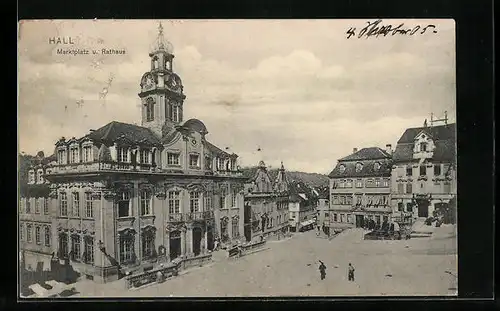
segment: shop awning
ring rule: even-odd
[[[302,224],[300,224],[302,227],[310,225],[316,222],[315,221],[314,219],[313,219],[309,219],[311,220],[307,220],[303,222],[300,223]]]

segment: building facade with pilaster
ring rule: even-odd
[[[456,162],[456,123],[448,124],[446,116],[443,120],[431,121],[428,126],[426,119],[423,127],[410,128],[406,130],[398,141],[393,157],[394,163],[392,174],[392,206],[394,213],[394,219],[399,222],[410,223],[418,218],[432,217],[435,211],[447,212],[457,195]],[[444,122],[444,124],[435,125],[436,122]]]
[[[204,123],[197,119],[184,120],[183,111],[185,96],[181,79],[173,69],[174,56],[171,44],[163,38],[161,25],[157,41],[149,54],[151,67],[140,79],[141,126],[114,121],[79,138],[61,139],[55,145],[56,164],[50,166],[44,177],[50,182],[49,205],[52,209],[52,248],[57,258],[67,258],[74,269],[98,282],[116,280],[120,274],[132,273],[180,258],[199,256],[207,253],[213,248],[214,240],[218,238],[227,243],[239,239],[243,234],[244,179],[237,164],[238,155],[221,150],[207,140],[208,131]]]
[[[245,186],[245,209],[244,216],[245,235],[246,241],[251,241],[257,238],[265,238],[288,234],[288,181],[283,163],[278,171],[277,176],[275,181],[273,181],[268,171],[264,162],[261,160],[252,178],[251,177]]]
[[[329,217],[325,219],[330,228],[330,232],[341,229],[355,227],[364,227],[367,221],[372,220],[379,225],[390,220],[391,214],[390,196],[391,192],[392,147],[388,144],[386,150],[376,147],[364,148],[360,150],[353,148],[353,153],[343,158],[339,159],[337,165],[329,175],[330,181],[330,202]]]

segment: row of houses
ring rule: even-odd
[[[283,165],[276,179],[271,179],[263,162],[259,164],[253,177],[244,176],[238,164],[238,156],[214,145],[208,139],[208,130],[202,121],[195,119],[184,120],[184,102],[186,97],[181,79],[174,70],[172,49],[161,29],[149,55],[151,67],[139,80],[139,98],[141,102],[141,126],[113,121],[80,137],[62,138],[55,142],[54,154],[49,157],[38,154],[32,161],[29,170],[23,170],[28,181],[20,183],[19,222],[19,239],[21,261],[28,270],[47,270],[55,260],[67,261],[75,271],[97,282],[115,281],[119,276],[149,269],[153,265],[183,258],[203,256],[212,251],[216,240],[225,245],[288,232],[290,218],[294,219],[294,229],[298,230],[305,219],[315,212],[303,190],[297,188],[291,197],[288,192],[301,185],[289,184]]]
[[[370,147],[360,149],[354,148],[352,153],[340,159],[329,175],[330,180],[329,191],[329,203],[319,207],[319,219],[321,225],[336,231],[354,227],[365,227],[370,220],[379,226],[385,222],[397,222],[404,225],[411,225],[415,220],[441,215],[453,220],[457,192],[456,163],[456,123],[448,124],[446,118],[439,120],[431,120],[430,125],[425,121],[423,127],[407,128],[398,141],[394,151],[391,144],[387,144],[386,148]],[[445,124],[436,125],[437,121]]]

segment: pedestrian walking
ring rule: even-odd
[[[349,263],[348,270],[348,280],[350,281],[354,281],[354,272],[355,270],[351,263]]]
[[[320,260],[319,259],[320,264],[319,267],[320,275],[320,279],[323,280],[325,279],[326,275],[326,267],[324,263]]]

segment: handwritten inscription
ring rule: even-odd
[[[418,25],[411,27],[405,26],[404,22],[396,26],[390,25],[383,25],[381,19],[374,21],[368,21],[365,27],[358,30],[356,27],[352,27],[347,30],[347,39],[354,37],[361,38],[365,37],[366,38],[373,37],[377,38],[381,36],[385,37],[388,36],[404,35],[409,36],[418,35],[422,35],[426,33],[437,33],[436,26],[432,24],[428,24],[424,26]]]

